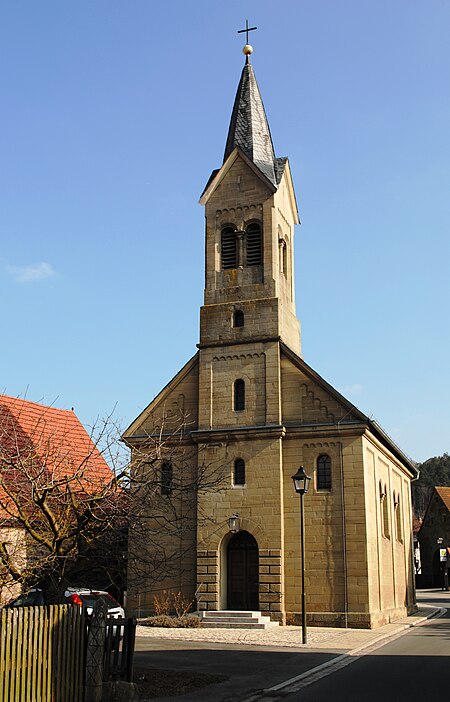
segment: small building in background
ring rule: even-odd
[[[421,572],[417,579],[417,586],[422,587],[443,587],[445,571],[447,571],[447,582],[450,563],[450,487],[436,486],[431,496],[418,536],[420,546]]]
[[[73,410],[64,410],[0,394],[0,607],[17,597],[24,588],[39,586],[39,576],[50,578],[55,549],[51,540],[66,539],[58,548],[67,550],[67,571],[73,575],[74,567],[69,567],[75,553],[90,552],[91,544],[80,544],[88,517],[87,510],[93,508],[89,496],[101,495],[114,480],[114,474]],[[96,571],[97,559],[83,570],[80,559],[77,567],[81,577],[90,578],[88,585],[95,586],[108,584],[97,580],[105,576]],[[71,538],[73,543],[73,548],[66,545]]]

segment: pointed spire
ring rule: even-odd
[[[238,87],[231,118],[224,156],[224,162],[237,145],[272,183],[277,186],[276,172],[277,168],[272,140],[266,115],[254,72],[249,59],[252,47],[245,45],[246,60]]]

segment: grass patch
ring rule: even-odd
[[[139,692],[139,699],[143,702],[154,698],[175,696],[189,693],[203,688],[209,685],[220,683],[228,679],[227,676],[189,671],[182,671],[142,668],[144,667],[136,667],[134,673],[134,682],[137,684]]]

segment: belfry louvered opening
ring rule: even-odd
[[[221,255],[222,269],[230,269],[237,268],[238,249],[237,248],[237,238],[235,230],[231,227],[227,227],[221,231]]]
[[[246,260],[247,266],[254,266],[262,264],[262,239],[261,228],[258,223],[250,223],[246,229]]]

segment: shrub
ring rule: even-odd
[[[184,628],[199,628],[202,626],[202,622],[200,618],[194,615],[188,615],[186,614],[178,618],[178,620],[181,624],[179,625]]]
[[[166,614],[158,615],[139,620],[139,624],[152,627],[175,628],[198,628],[202,626],[202,622],[197,616],[189,615],[184,615],[180,617],[173,617]]]
[[[154,595],[154,608],[157,616],[164,615],[168,615],[170,607],[170,596],[165,589],[161,596]]]
[[[187,600],[183,592],[177,592],[169,593],[164,589],[161,595],[155,595],[153,599],[154,601],[154,609],[156,616],[165,615],[169,615],[171,612],[175,611],[177,617],[180,618],[186,615],[192,608],[195,601]]]
[[[185,617],[191,609],[193,604],[193,600],[187,600],[183,592],[179,592],[177,593],[172,593],[172,597],[176,614],[178,618]]]

